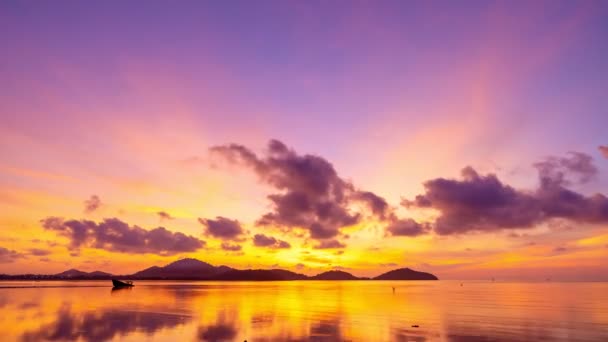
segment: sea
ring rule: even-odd
[[[0,341],[295,341],[608,341],[608,282],[531,282],[441,281],[299,281],[265,282],[136,281],[133,288],[113,289],[110,281],[0,281]]]

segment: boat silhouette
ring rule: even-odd
[[[121,281],[116,279],[112,279],[113,286],[116,288],[131,287],[133,287],[134,286],[132,281]]]

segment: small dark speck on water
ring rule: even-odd
[[[413,325],[410,327],[417,328],[420,326],[418,325]]]

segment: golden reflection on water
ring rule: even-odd
[[[608,341],[608,283],[510,283],[460,282],[440,281],[434,282],[320,281],[263,282],[139,282],[132,289],[112,290],[107,282],[0,282],[0,321],[2,341],[99,341],[110,340],[133,341],[433,341],[507,341],[542,340]]]

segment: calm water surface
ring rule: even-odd
[[[512,283],[464,282],[440,281],[434,282],[314,281],[268,282],[139,282],[131,289],[112,290],[109,281],[83,282],[0,282],[0,340],[5,341],[100,341],[109,340],[134,341],[318,341],[608,341],[608,283]]]

